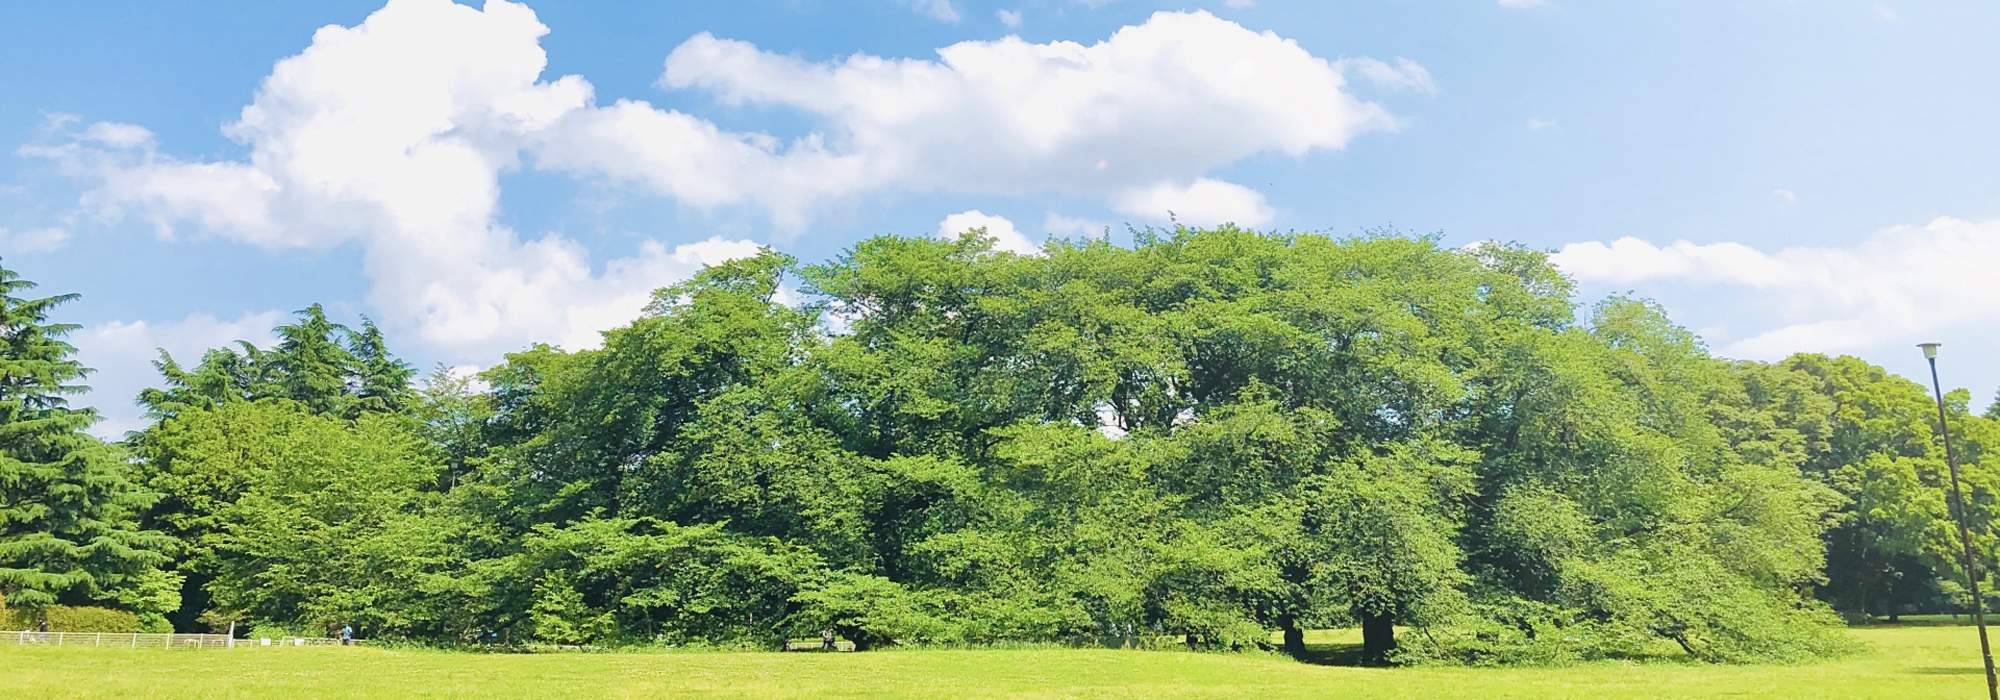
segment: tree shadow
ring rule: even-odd
[[[1923,675],[1984,675],[1984,667],[1921,667],[1906,670],[1909,673]]]
[[[1363,644],[1308,644],[1303,655],[1294,656],[1293,658],[1303,663],[1325,666],[1363,667]]]

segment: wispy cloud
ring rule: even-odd
[[[0,228],[0,255],[53,252],[64,247],[69,239],[69,233],[64,228],[44,227],[19,231],[15,231],[5,228]]]
[[[2000,322],[2000,267],[2000,220],[1977,223],[1943,217],[1923,226],[1898,226],[1877,231],[1856,246],[1792,247],[1771,254],[1737,242],[1698,244],[1683,240],[1661,246],[1634,238],[1576,243],[1563,247],[1552,260],[1580,281],[1617,285],[1648,283],[1697,287],[1738,287],[1757,291],[1741,297],[1737,305],[1762,323],[1749,336],[1721,348],[1725,355],[1755,359],[1776,359],[1797,351],[1844,352],[1934,332],[1953,325]]]
[[[960,21],[961,17],[957,9],[950,0],[906,0],[911,7],[918,12],[939,21],[949,23],[956,23]]]
[[[1429,72],[1421,65],[1407,58],[1396,58],[1394,65],[1374,58],[1361,57],[1340,60],[1337,65],[1345,72],[1350,71],[1358,73],[1376,85],[1394,90],[1409,90],[1429,94],[1436,93],[1436,86]]]

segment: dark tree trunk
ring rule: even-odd
[[[1305,660],[1307,652],[1303,637],[1303,631],[1298,625],[1294,618],[1287,616],[1280,620],[1283,633],[1283,647],[1285,653],[1299,660]]]
[[[894,640],[879,639],[873,635],[857,627],[835,625],[834,629],[837,635],[851,641],[854,651],[865,651],[892,643]]]
[[[211,599],[206,586],[213,580],[212,576],[198,572],[185,572],[181,593],[181,607],[167,616],[176,633],[205,633],[211,631],[201,620],[202,614],[206,612]]]
[[[1391,652],[1396,648],[1395,634],[1392,616],[1364,613],[1361,617],[1363,636],[1362,664],[1373,666],[1388,666]]]

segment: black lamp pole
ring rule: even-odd
[[[1939,343],[1920,343],[1930,368],[1939,415],[1941,435],[1944,443],[1951,484],[1952,508],[1961,540],[1970,591],[1973,602],[1973,615],[1978,631],[1990,700],[2000,700],[2000,681],[1996,681],[1996,675],[1983,613],[1983,599],[1980,592],[1978,563],[1965,520],[1965,504],[1961,490],[1959,472],[1950,438],[1946,412],[1936,367],[1936,359]]]

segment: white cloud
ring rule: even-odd
[[[920,13],[942,22],[951,23],[957,23],[961,18],[959,13],[949,0],[907,0],[907,4]]]
[[[1498,0],[1500,6],[1511,9],[1528,9],[1540,7],[1546,4],[1546,0]]]
[[[61,249],[68,242],[69,234],[65,229],[45,227],[15,232],[6,228],[0,228],[0,256],[16,254],[50,252]]]
[[[1884,21],[1895,22],[1901,19],[1900,15],[1893,9],[1883,5],[1877,5],[1874,9],[1877,18]]]
[[[1022,24],[1022,14],[1018,11],[1002,9],[995,12],[996,16],[1003,25],[1011,29],[1018,29]]]
[[[1110,225],[1109,223],[1079,218],[1074,218],[1051,212],[1045,219],[1043,228],[1051,234],[1059,237],[1076,238],[1091,238],[1103,236]]]
[[[73,405],[94,405],[105,418],[91,431],[106,438],[119,439],[126,432],[144,427],[147,422],[143,411],[134,401],[142,389],[161,385],[152,363],[163,348],[184,366],[193,367],[207,349],[232,345],[242,339],[267,347],[274,341],[269,331],[288,317],[276,310],[243,314],[233,320],[224,321],[207,314],[194,314],[182,320],[162,323],[115,321],[82,329],[71,337],[83,365],[97,369],[85,382],[93,389],[88,395],[72,398]]]
[[[1011,221],[1003,217],[984,214],[976,209],[946,216],[940,224],[937,234],[939,238],[954,239],[973,229],[984,229],[986,234],[995,239],[994,249],[1024,255],[1041,255],[1041,248],[1019,232]]]
[[[1553,257],[1557,265],[1581,281],[1621,285],[1645,282],[1746,288],[1757,293],[1741,295],[1739,304],[1765,314],[1766,328],[1722,348],[1724,355],[1769,360],[1800,351],[1843,352],[1933,332],[1954,324],[2000,322],[2000,265],[2000,220],[1977,223],[1941,217],[1925,226],[1900,226],[1880,230],[1854,247],[1793,247],[1769,254],[1737,243],[1697,244],[1682,240],[1663,247],[1628,237],[1608,244],[1597,241],[1569,244]]]
[[[1787,205],[1796,205],[1798,202],[1798,197],[1795,192],[1785,189],[1777,189],[1772,192],[1777,196]]]
[[[100,123],[73,134],[68,144],[25,148],[99,184],[83,201],[86,207],[106,216],[131,215],[152,221],[165,236],[190,223],[196,234],[275,248],[320,248],[353,242],[362,248],[371,304],[390,328],[413,334],[443,359],[484,361],[535,340],[573,347],[596,344],[596,331],[627,321],[643,307],[650,290],[688,276],[703,264],[756,252],[752,243],[714,239],[673,248],[647,241],[635,257],[609,261],[595,274],[585,248],[555,234],[529,241],[497,222],[500,172],[516,167],[518,155],[572,113],[590,112],[591,87],[577,76],[540,81],[546,58],[537,41],[546,31],[527,7],[494,0],[483,11],[442,0],[395,0],[356,27],[322,27],[304,53],[280,61],[226,133],[251,149],[246,161],[195,162],[162,155],[152,135],[141,127]]]
[[[1274,151],[1300,157],[1313,150],[1339,149],[1361,132],[1394,129],[1397,123],[1381,106],[1352,97],[1339,67],[1270,32],[1254,32],[1204,12],[1160,13],[1091,46],[1066,41],[1032,45],[1016,37],[960,43],[940,49],[938,61],[855,56],[818,64],[703,34],[686,41],[668,57],[662,86],[710,91],[723,103],[792,107],[823,119],[824,129],[781,147],[775,138],[741,139],[759,149],[697,170],[716,204],[753,200],[757,193],[781,188],[789,193],[782,201],[768,194],[762,204],[795,222],[816,202],[876,191],[931,191],[1004,195],[1049,190],[1124,199],[1169,183],[1185,183],[1253,154]],[[601,136],[579,137],[545,153],[569,168],[597,171],[679,196],[681,161],[627,145],[676,114],[630,102],[616,125],[595,125]],[[609,166],[597,153],[624,153]]]
[[[595,265],[582,245],[559,236],[525,237],[497,222],[501,174],[525,164],[648,189],[695,208],[751,207],[768,212],[782,231],[801,232],[819,210],[875,195],[940,191],[1001,196],[1050,191],[1099,199],[1128,214],[1159,222],[1171,209],[1186,223],[1263,225],[1273,216],[1261,193],[1203,175],[1256,154],[1338,150],[1360,133],[1397,128],[1387,110],[1348,94],[1342,69],[1349,65],[1397,85],[1427,90],[1429,75],[1413,62],[1336,65],[1273,33],[1252,31],[1204,12],[1156,14],[1097,43],[1032,44],[1015,37],[944,46],[935,61],[858,55],[818,64],[700,33],[674,49],[665,62],[662,87],[706,90],[725,103],[776,105],[807,113],[818,129],[788,141],[768,134],[728,132],[703,118],[629,99],[598,106],[591,85],[577,75],[543,80],[545,28],[525,5],[491,0],[481,10],[442,0],[392,0],[357,27],[322,27],[304,52],[279,62],[226,133],[250,150],[242,160],[196,161],[170,156],[143,127],[106,123],[64,128],[68,141],[23,148],[94,184],[82,203],[91,214],[151,221],[162,235],[222,238],[274,249],[358,245],[371,286],[368,301],[389,329],[412,335],[443,361],[483,361],[532,341],[594,344],[596,331],[631,318],[651,289],[683,278],[703,264],[755,252],[752,243],[717,239],[676,247],[647,242],[636,256]]]
[[[1538,131],[1556,127],[1558,123],[1552,120],[1546,120],[1538,118],[1529,118],[1526,123],[1527,128],[1532,131]]]
[[[1256,5],[1255,0],[1224,0],[1224,5],[1232,9],[1245,9]]]
[[[1229,222],[1248,228],[1262,227],[1275,217],[1262,194],[1243,186],[1207,178],[1201,178],[1186,186],[1169,183],[1162,183],[1149,188],[1127,192],[1114,202],[1114,208],[1119,212],[1155,222],[1174,221],[1196,227],[1207,227]]]
[[[1378,86],[1394,90],[1410,90],[1427,94],[1435,94],[1436,85],[1426,68],[1407,58],[1397,58],[1394,65],[1372,58],[1362,57],[1341,60],[1338,65],[1343,71],[1352,70],[1359,73]]]

